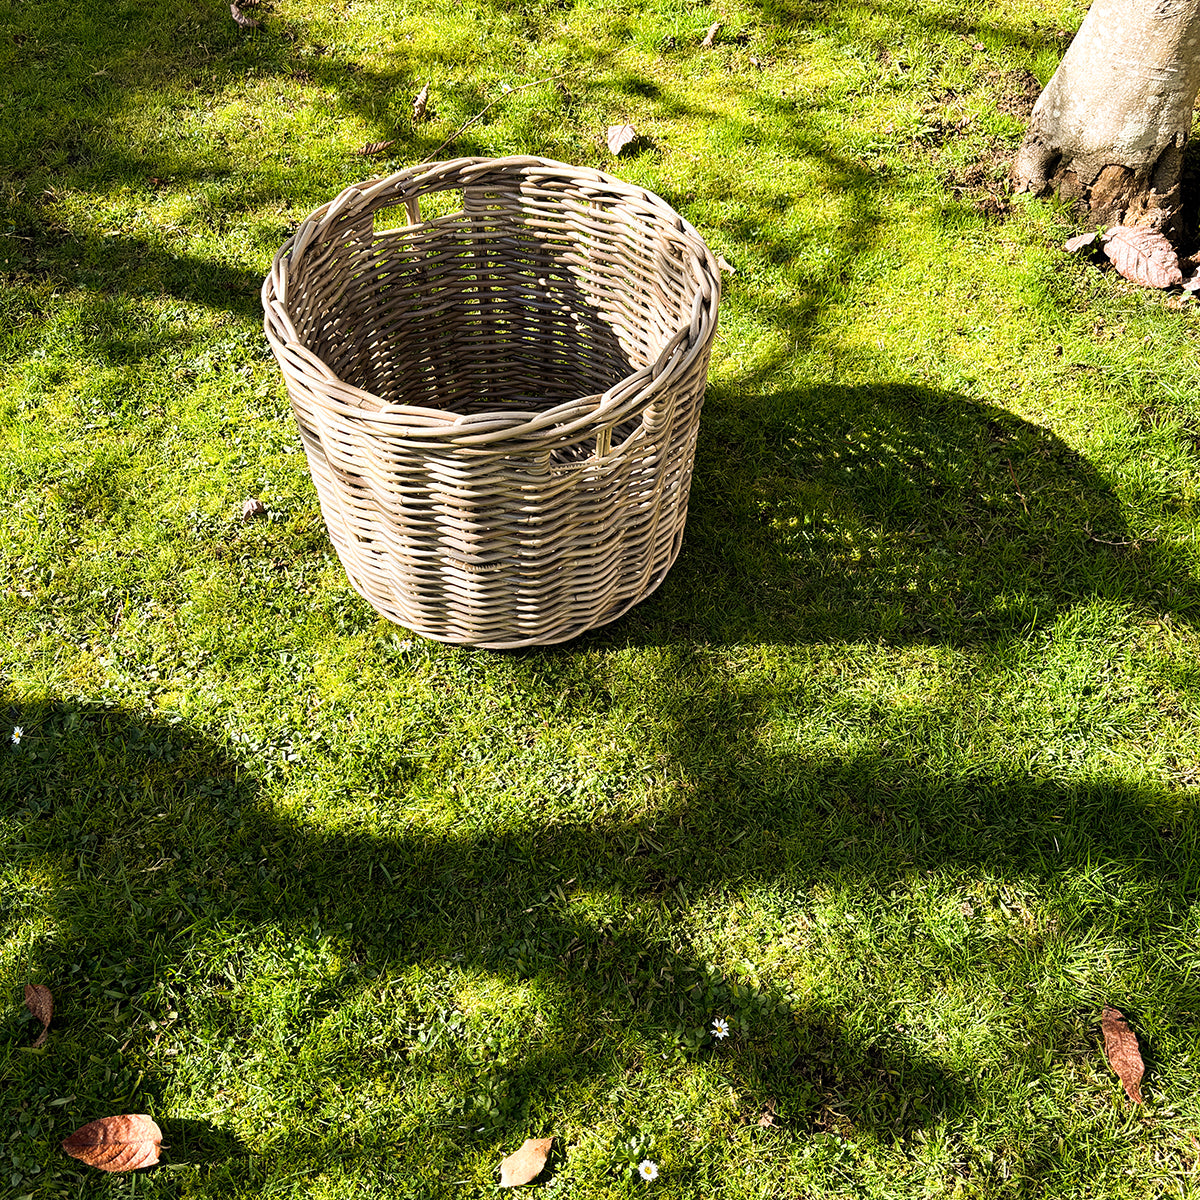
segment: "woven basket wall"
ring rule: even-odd
[[[659,585],[679,552],[720,290],[718,265],[696,231],[657,196],[593,170],[523,157],[428,164],[350,188],[307,218],[278,254],[263,288],[266,334],[282,369],[330,536],[352,584],[382,615],[432,639],[500,648],[559,642],[618,617]]]

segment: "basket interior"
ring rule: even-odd
[[[355,236],[325,243],[317,257],[320,267],[307,273],[293,317],[303,342],[343,380],[391,405],[411,405],[458,413],[504,410],[542,411],[569,400],[600,393],[655,361],[674,333],[691,320],[691,297],[678,240],[657,235],[651,220],[662,216],[648,204],[642,213],[626,197],[574,196],[566,183],[556,187],[541,181],[538,186],[479,186],[463,189],[461,210],[388,228],[368,215]]]

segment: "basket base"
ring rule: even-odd
[[[483,640],[467,633],[446,629],[444,621],[435,626],[424,623],[381,602],[357,579],[354,571],[343,561],[351,587],[380,615],[406,630],[432,641],[455,645],[468,645],[478,649],[499,651],[524,649],[561,644],[618,620],[651,595],[661,586],[678,556],[682,543],[682,537],[678,537],[666,562],[641,591],[633,599],[626,599],[606,610],[581,616],[577,613],[557,627],[524,637]]]

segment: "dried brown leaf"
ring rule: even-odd
[[[701,43],[701,47],[707,49],[713,48],[716,38],[722,27],[722,21],[715,21],[710,27]]]
[[[1075,253],[1084,248],[1093,245],[1099,236],[1098,232],[1090,232],[1092,233],[1081,234],[1066,240],[1063,244],[1063,249],[1070,253]]]
[[[266,515],[268,510],[259,498],[252,497],[248,497],[243,503],[241,511],[241,520],[248,521],[256,517]]]
[[[776,1113],[775,1106],[773,1101],[768,1100],[763,1107],[762,1111],[757,1121],[757,1125],[762,1128],[768,1128],[778,1126],[780,1122]]]
[[[543,1170],[553,1143],[553,1137],[540,1139],[526,1139],[518,1150],[502,1160],[500,1186],[504,1188],[520,1186],[534,1180]]]
[[[614,156],[618,156],[625,147],[635,142],[638,136],[633,126],[628,124],[609,126],[607,132],[607,144],[610,151]]]
[[[40,1048],[46,1040],[54,1009],[53,997],[49,988],[44,985],[25,984],[24,1003],[29,1012],[42,1023],[43,1028],[33,1044],[33,1048]]]
[[[159,1149],[162,1139],[162,1131],[150,1117],[140,1114],[131,1114],[98,1119],[88,1123],[76,1131],[61,1144],[65,1152],[91,1166],[104,1171],[123,1172],[154,1165],[159,1161]]]
[[[234,20],[241,28],[249,30],[262,28],[261,22],[250,17],[245,14],[236,2],[232,2],[230,6],[231,15]]]
[[[1101,1028],[1103,1033],[1105,1053],[1111,1067],[1120,1079],[1129,1098],[1140,1105],[1143,1101],[1139,1083],[1144,1073],[1144,1066],[1136,1036],[1121,1011],[1106,1004],[1101,1014]]]
[[[426,83],[414,99],[413,104],[413,117],[414,123],[420,123],[426,119],[429,96],[429,83]]]
[[[1146,227],[1115,226],[1103,235],[1102,242],[1104,252],[1112,261],[1117,271],[1125,278],[1142,286],[1164,289],[1182,285],[1183,278],[1177,253],[1164,234]]]
[[[379,142],[367,143],[356,152],[360,155],[366,157],[376,156],[384,153],[394,145],[394,140],[388,140]]]

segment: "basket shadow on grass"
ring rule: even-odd
[[[0,753],[0,810],[9,833],[5,853],[53,878],[48,934],[29,954],[29,978],[50,985],[58,1000],[50,1055],[14,1055],[29,1039],[25,1021],[6,1023],[9,1094],[18,1100],[25,1133],[52,1143],[100,1111],[162,1111],[172,1072],[143,1020],[177,1009],[182,1029],[245,1055],[257,1036],[238,991],[248,948],[276,933],[298,947],[330,935],[343,955],[337,971],[322,978],[291,1019],[302,1033],[406,964],[536,982],[562,1006],[560,1030],[500,1075],[478,1068],[500,1087],[496,1112],[455,1111],[430,1137],[429,1155],[453,1159],[466,1141],[508,1146],[541,1127],[562,1088],[579,1079],[623,1070],[605,1030],[613,1019],[644,1037],[648,1054],[670,1049],[671,1030],[701,1030],[716,1013],[748,1019],[749,1033],[721,1063],[751,1123],[768,1102],[779,1112],[784,1136],[855,1129],[891,1140],[973,1106],[975,1073],[952,1070],[884,1022],[873,1035],[851,1032],[839,1007],[783,977],[761,992],[741,993],[655,918],[691,898],[783,883],[800,911],[812,886],[857,880],[880,897],[915,871],[946,868],[1047,880],[1072,867],[1115,862],[1141,886],[1140,904],[1101,918],[1132,939],[1200,883],[1194,819],[1163,828],[1164,797],[1104,781],[1071,787],[1012,776],[953,781],[881,753],[824,762],[777,754],[746,760],[742,735],[772,698],[701,677],[676,730],[673,750],[700,781],[691,797],[634,822],[555,822],[499,832],[482,821],[463,833],[327,831],[272,811],[252,770],[194,729],[144,720],[112,707],[54,703],[6,713],[28,732],[20,748]],[[189,1160],[235,1174],[261,1172],[287,1154],[312,1162],[376,1153],[390,1144],[388,1128],[358,1130],[354,1146],[296,1127],[245,1159],[232,1133],[164,1115],[173,1137],[189,1144]],[[388,1084],[417,1049],[411,1025],[380,1050],[369,1037],[343,1044],[360,1072]],[[572,911],[570,885],[618,894],[634,907],[628,925],[597,926]],[[1045,1049],[1071,1039],[1071,1029],[1050,1026],[1036,1044],[1012,1050],[1035,1070]],[[195,947],[213,939],[237,946],[227,964],[209,958],[195,975]],[[109,1019],[114,994],[138,1018],[131,1027]],[[40,1095],[77,1096],[73,1109],[46,1109]],[[411,766],[397,754],[378,769],[400,779]],[[404,1004],[392,986],[388,1009]],[[1090,916],[1071,931],[1085,938]]]
[[[601,637],[642,643],[856,640],[1002,647],[1051,622],[1076,603],[1101,598],[1193,619],[1199,597],[1185,557],[1128,528],[1119,501],[1095,466],[1049,431],[988,403],[915,384],[822,385],[772,392],[760,386],[714,388],[705,402],[682,555],[659,593]]]

